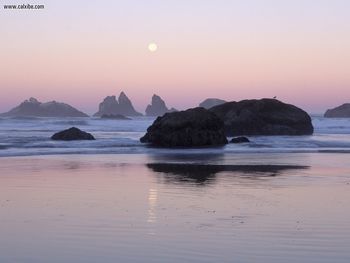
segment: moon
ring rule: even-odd
[[[157,44],[152,42],[152,44],[151,42],[148,46],[148,48],[150,52],[154,52],[157,51],[158,47]]]

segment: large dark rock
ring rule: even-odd
[[[18,106],[5,113],[1,114],[1,116],[10,117],[31,117],[29,116],[38,117],[88,117],[88,115],[82,112],[67,104],[54,101],[43,103],[34,98],[30,98],[30,99],[23,102]]]
[[[350,103],[346,103],[342,105],[332,109],[327,110],[325,114],[324,113],[324,117],[329,118],[350,118]]]
[[[142,114],[136,111],[133,106],[130,100],[125,94],[124,92],[121,92],[117,101],[116,96],[109,96],[105,98],[103,102],[100,103],[98,112],[93,115],[96,116],[100,117],[105,114],[112,115],[116,115],[118,114],[126,116],[142,116]]]
[[[198,107],[202,107],[208,109],[209,109],[215,106],[220,105],[224,103],[226,103],[226,101],[221,99],[213,98],[209,98],[207,99],[206,99],[198,105],[200,106]]]
[[[231,139],[230,143],[238,144],[241,143],[249,143],[250,141],[247,137],[241,136],[240,137],[236,137]]]
[[[166,147],[195,147],[206,146],[223,145],[227,143],[227,140],[225,135],[223,122],[213,113],[203,108],[195,108],[184,111],[167,113],[161,117],[158,117],[148,129],[146,135],[139,140],[144,143],[149,143],[155,146]]]
[[[152,97],[152,101],[150,105],[148,105],[145,111],[147,116],[161,116],[168,112],[174,111],[174,109],[169,110],[166,105],[164,101],[159,96],[154,94]]]
[[[53,140],[61,140],[65,141],[80,140],[95,140],[95,138],[89,133],[82,131],[79,129],[75,127],[72,127],[72,128],[59,132],[55,134],[50,138]]]
[[[281,102],[275,99],[262,99],[260,100],[245,100],[238,102],[230,102],[210,108],[210,111],[214,113],[224,122],[226,134],[229,136],[246,135],[309,135],[313,133],[313,128],[310,116],[303,110],[295,106]]]

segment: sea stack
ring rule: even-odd
[[[158,117],[151,126],[147,129],[147,133],[140,140],[141,142],[150,144],[154,146],[171,148],[176,147],[192,147],[215,146],[224,145],[228,142],[225,135],[224,124],[215,114],[203,108],[194,108],[183,111],[168,113],[164,114],[162,117]]]
[[[168,112],[172,112],[177,110],[173,108],[172,109],[168,109],[164,101],[161,97],[155,94],[152,97],[152,99],[151,104],[147,106],[146,111],[145,111],[147,116],[161,116]]]
[[[67,104],[59,102],[54,101],[43,103],[34,98],[30,98],[30,99],[23,102],[18,106],[5,113],[1,114],[0,116],[9,117],[88,117],[88,115],[82,112]]]
[[[350,118],[350,103],[346,103],[342,105],[332,109],[328,109],[324,115],[325,118]]]
[[[89,133],[82,131],[79,129],[75,127],[71,127],[73,128],[70,128],[54,134],[51,138],[53,140],[67,141],[80,140],[95,140],[95,138]]]
[[[215,106],[220,105],[224,103],[226,103],[226,101],[221,99],[213,98],[209,98],[207,99],[206,99],[198,105],[200,106],[198,107],[202,107],[206,109],[209,109]]]
[[[93,115],[99,117],[106,114],[109,115],[113,115],[134,116],[142,116],[142,114],[136,111],[133,106],[131,101],[130,100],[126,95],[124,92],[121,92],[117,101],[116,96],[108,96],[100,103],[98,112]]]
[[[211,108],[210,111],[214,113],[224,122],[226,134],[229,136],[254,135],[311,135],[314,129],[312,124],[311,117],[304,111],[296,106],[284,103],[275,99],[262,99],[260,100],[245,100],[238,102],[228,102]]]

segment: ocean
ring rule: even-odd
[[[315,133],[311,136],[253,136],[249,137],[252,143],[246,144],[229,144],[223,147],[213,148],[187,149],[166,149],[152,148],[139,142],[139,138],[143,136],[155,118],[143,117],[135,118],[131,120],[108,120],[96,118],[0,118],[0,157],[14,156],[77,154],[166,154],[170,153],[187,154],[216,154],[245,153],[279,153],[292,152],[296,153],[309,152],[335,152],[350,153],[350,119],[330,119],[319,116],[312,116]],[[77,141],[71,142],[53,141],[49,138],[57,132],[73,126],[91,133],[95,136],[96,141]]]

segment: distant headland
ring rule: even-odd
[[[43,103],[34,98],[29,99],[24,101],[19,105],[15,107],[7,112],[0,114],[0,116],[5,117],[88,117],[88,115],[65,103],[53,101]]]

